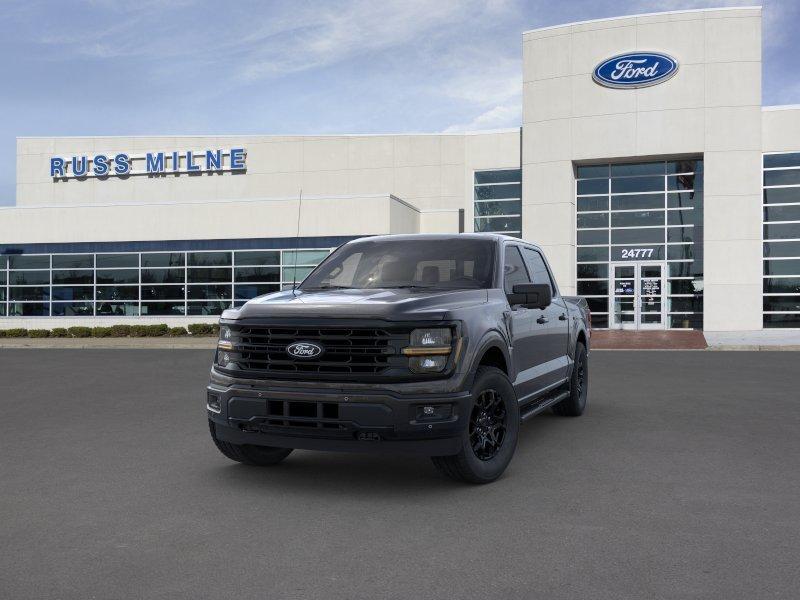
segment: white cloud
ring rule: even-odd
[[[455,124],[443,129],[445,133],[499,129],[521,126],[521,106],[518,102],[513,104],[499,105],[494,107],[480,114],[470,121],[466,123]]]

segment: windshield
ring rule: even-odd
[[[327,289],[420,288],[457,289],[491,288],[492,282],[494,255],[494,242],[490,240],[456,239],[385,240],[365,241],[345,245],[331,255],[299,285],[302,290]]]

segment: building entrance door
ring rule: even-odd
[[[656,329],[666,329],[665,303],[663,298],[666,272],[666,262],[624,262],[626,263],[611,263],[611,275],[612,305],[610,328],[639,330]]]

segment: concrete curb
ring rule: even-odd
[[[210,337],[168,337],[146,338],[0,338],[0,349],[6,348],[25,349],[215,349],[218,337],[208,336]]]

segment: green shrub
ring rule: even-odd
[[[92,330],[90,327],[80,326],[76,326],[68,328],[68,332],[71,337],[80,338],[87,338],[92,336]]]
[[[147,336],[154,337],[158,337],[167,335],[169,333],[169,329],[168,325],[164,324],[159,324],[155,325],[147,325]]]
[[[119,325],[112,325],[110,328],[112,337],[127,337],[131,335],[131,325],[117,324]]]
[[[144,337],[148,335],[147,330],[147,325],[131,325],[130,328],[130,337]]]
[[[50,332],[50,337],[64,338],[69,336],[68,330],[65,328],[53,328]]]
[[[195,323],[188,326],[188,330],[191,335],[203,336],[207,336],[211,335],[218,334],[219,330],[219,326],[214,324],[202,323]]]
[[[28,331],[28,337],[33,338],[45,338],[50,337],[50,331],[46,329],[32,329]]]
[[[91,336],[97,338],[104,338],[112,336],[111,327],[98,326],[93,328],[92,327]]]
[[[217,323],[211,325],[211,331],[212,335],[217,335],[218,337],[220,330],[220,325]]]
[[[26,337],[28,336],[28,330],[24,328],[13,328],[5,330],[5,337],[15,338]]]
[[[167,335],[171,337],[176,337],[185,336],[188,334],[187,330],[183,327],[170,327]]]
[[[6,330],[2,329],[0,329],[0,338],[6,337]]]

